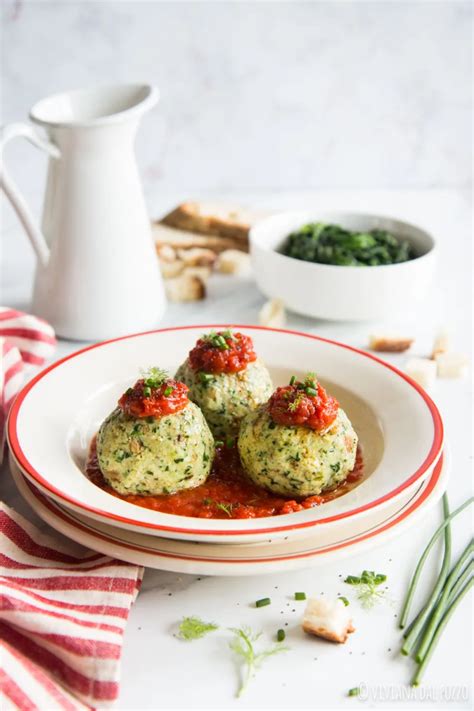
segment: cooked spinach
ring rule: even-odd
[[[380,229],[375,229],[365,232],[350,231],[336,225],[315,222],[307,224],[298,230],[289,235],[281,251],[287,256],[306,261],[341,266],[375,266],[400,263],[416,258],[416,254],[408,241],[399,239],[387,231]]]

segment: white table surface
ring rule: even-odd
[[[423,686],[414,691],[407,686],[414,668],[412,661],[399,655],[400,639],[397,616],[411,573],[431,532],[441,519],[440,507],[423,523],[393,541],[372,551],[318,568],[264,576],[217,578],[175,574],[147,569],[140,594],[131,614],[124,641],[122,683],[117,709],[289,709],[373,707],[382,708],[466,708],[472,705],[472,601],[465,599],[449,625],[427,671]],[[373,211],[411,220],[434,231],[440,243],[439,271],[434,291],[422,311],[396,323],[358,325],[316,322],[289,313],[288,326],[341,340],[365,348],[369,332],[393,327],[417,337],[412,354],[427,355],[438,328],[449,326],[456,349],[469,353],[471,316],[470,219],[469,194],[453,191],[428,190],[424,191],[385,191],[258,194],[253,196],[242,193],[225,196],[237,202],[275,209],[318,206],[324,209],[341,208]],[[367,613],[354,599],[351,604],[357,632],[342,646],[303,636],[299,624],[304,603],[292,603],[291,596],[297,590],[329,596],[339,593],[354,598],[351,588],[340,581],[348,574],[359,574],[364,568],[387,574],[391,604],[384,603]],[[234,699],[238,681],[237,670],[228,647],[228,634],[222,630],[194,643],[184,643],[172,636],[176,624],[183,615],[195,615],[220,623],[221,627],[248,625],[264,632],[262,640],[270,642],[276,629],[285,625],[290,652],[267,661],[242,699]],[[437,382],[433,395],[443,414],[452,455],[452,472],[448,489],[452,508],[466,499],[472,489],[471,433],[469,379]],[[161,326],[224,321],[256,324],[258,310],[264,301],[253,283],[228,277],[212,277],[207,300],[196,304],[170,305]],[[33,265],[32,255],[11,211],[5,211],[2,230],[4,242],[2,285],[3,304],[27,309]],[[20,498],[5,465],[0,478],[0,495],[7,503],[38,523],[36,516]],[[470,536],[470,514],[464,514],[453,526],[454,553],[461,551]],[[159,214],[181,198],[171,195],[154,199],[152,214]],[[346,698],[348,689],[363,684],[368,699]],[[61,341],[56,357],[75,351],[82,344]],[[433,581],[439,554],[429,561],[423,582]],[[271,595],[273,605],[256,610],[253,601]],[[389,358],[402,368],[407,355]]]

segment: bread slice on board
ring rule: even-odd
[[[152,222],[152,234],[158,251],[165,245],[171,246],[175,249],[190,249],[198,247],[213,250],[216,254],[228,249],[238,249],[242,251],[248,251],[248,242],[227,237],[198,234],[165,225],[158,221]]]
[[[250,226],[265,214],[243,208],[237,208],[225,204],[206,202],[187,202],[180,205],[164,217],[161,222],[167,226],[202,234],[228,238],[240,242],[247,243]]]

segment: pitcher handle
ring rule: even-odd
[[[6,171],[2,157],[0,168],[0,185],[16,213],[25,230],[40,263],[45,267],[49,258],[49,248],[44,237],[25,200],[15,183]],[[60,157],[60,152],[57,146],[36,132],[33,126],[22,122],[15,122],[2,127],[0,135],[0,153],[3,157],[3,150],[6,144],[12,139],[18,137],[26,138],[30,143],[43,150],[50,156],[56,159]]]

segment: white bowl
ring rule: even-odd
[[[100,521],[131,530],[178,539],[225,543],[255,542],[307,533],[313,527],[338,525],[340,521],[362,517],[391,504],[429,476],[441,452],[443,441],[443,427],[437,408],[423,390],[407,376],[372,355],[338,343],[303,333],[279,331],[251,326],[233,326],[250,334],[261,358],[268,366],[275,384],[287,383],[290,376],[314,370],[336,396],[358,432],[364,459],[366,476],[357,487],[344,495],[321,506],[285,515],[252,519],[205,519],[172,515],[140,507],[111,495],[93,484],[83,473],[90,441],[104,418],[115,406],[119,396],[136,378],[140,368],[155,364],[174,372],[203,331],[230,327],[216,324],[167,329],[122,338],[89,347],[66,358],[42,372],[25,387],[13,403],[8,422],[8,442],[14,458],[24,474],[44,493],[66,507]]]
[[[367,321],[413,313],[426,296],[434,275],[436,249],[433,237],[414,225],[390,218],[369,214],[355,213],[306,211],[284,213],[265,218],[254,225],[250,232],[250,248],[256,280],[261,291],[270,298],[281,298],[288,309],[307,316],[331,320]],[[401,238],[410,241],[419,257],[401,264],[356,267],[328,265],[304,261],[283,255],[279,251],[288,235],[309,222],[323,222],[339,225],[346,229],[366,231],[377,228],[386,230]]]

